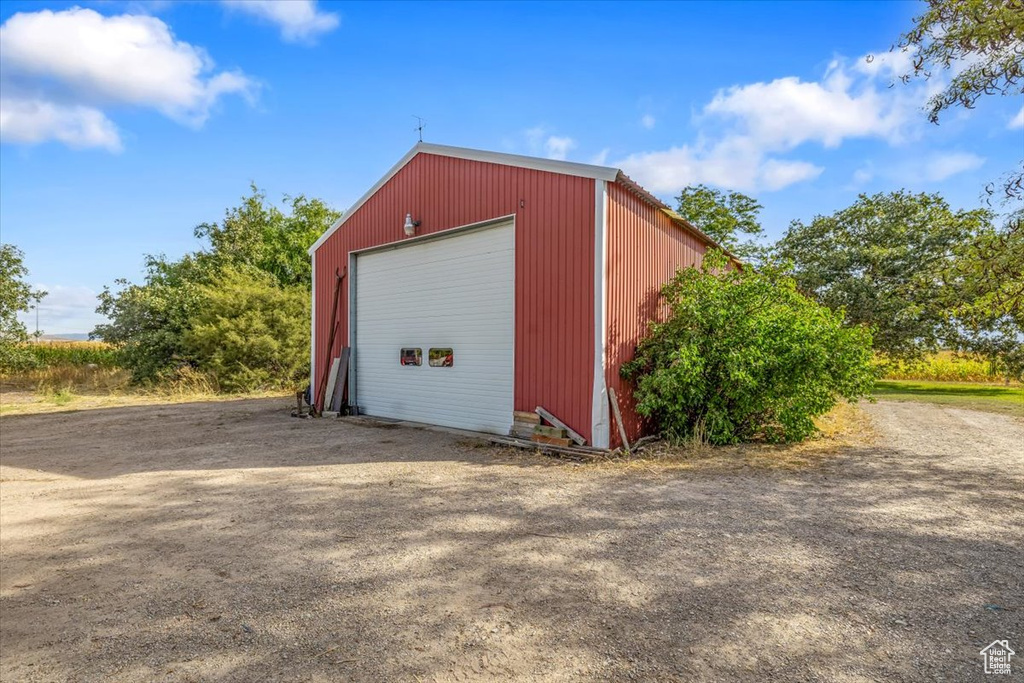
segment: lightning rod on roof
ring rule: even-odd
[[[419,138],[419,142],[423,142],[423,129],[425,126],[424,120],[420,117],[412,114],[413,118],[417,118],[418,126],[414,130],[418,131]]]

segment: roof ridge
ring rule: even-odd
[[[421,153],[517,167],[620,183],[654,207],[667,213],[678,224],[712,246],[721,250],[736,262],[740,261],[717,242],[628,176],[619,168],[561,160],[437,144],[419,141],[381,178],[365,193],[327,230],[309,247],[308,252],[312,254],[352,215],[373,195],[417,155]]]

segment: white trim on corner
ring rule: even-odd
[[[348,345],[350,349],[348,371],[348,406],[356,406],[356,414],[359,414],[356,387],[356,374],[355,370],[357,349],[356,338],[356,317],[355,308],[357,281],[357,261],[355,253],[349,252],[348,257],[347,271],[348,285],[348,300],[347,305],[348,319]]]
[[[310,405],[315,405],[315,368],[316,346],[316,254],[312,252],[311,257],[311,340],[310,344],[311,348],[310,353]]]
[[[548,159],[420,142],[411,149],[379,180],[363,195],[327,230],[309,247],[309,253],[313,253],[373,195],[394,176],[415,156],[420,153],[526,168],[568,175],[591,178],[601,181],[614,181],[620,172],[618,169],[594,165]]]
[[[512,359],[511,363],[512,379],[512,410],[514,414],[516,407],[516,371],[517,365],[516,354],[517,348],[516,341],[518,329],[518,319],[516,313],[516,304],[518,291],[517,286],[516,272],[518,263],[517,233],[518,227],[515,213],[510,215],[512,226],[513,237],[512,276]],[[511,431],[514,415],[510,416],[509,431]]]
[[[592,410],[591,443],[594,447],[608,448],[610,444],[610,420],[605,373],[607,358],[607,300],[608,266],[607,250],[608,230],[607,214],[608,192],[606,180],[595,181],[594,269],[594,368]]]

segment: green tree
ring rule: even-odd
[[[280,286],[311,283],[311,263],[306,249],[342,215],[317,199],[308,199],[304,196],[285,197],[285,202],[290,205],[290,212],[286,213],[266,202],[265,194],[253,184],[250,196],[244,197],[240,206],[227,210],[221,223],[203,223],[195,228],[195,237],[209,242],[210,248],[208,252],[217,267],[251,266],[274,276]]]
[[[700,269],[681,269],[660,292],[669,311],[665,321],[652,324],[648,335],[639,345],[634,359],[622,367],[622,376],[634,382],[638,413],[652,419],[662,432],[672,438],[702,437],[717,445],[765,438],[770,441],[797,441],[815,433],[813,418],[830,410],[840,399],[854,400],[867,395],[874,382],[870,330],[865,326],[845,327],[842,313],[819,305],[798,291],[795,281],[778,265],[769,264],[759,269],[730,269],[722,252],[708,252]]]
[[[951,73],[948,84],[931,97],[928,103],[928,119],[937,124],[941,114],[952,107],[973,108],[982,96],[995,94],[1017,96],[1024,94],[1024,6],[1020,0],[928,0],[926,10],[914,19],[914,26],[901,36],[892,49],[908,53],[913,58],[912,71],[901,76],[905,82],[917,78],[929,79],[938,73]],[[1024,198],[1024,160],[1020,166],[1005,177],[1004,187],[1007,198]]]
[[[946,324],[943,332],[944,342],[950,349],[985,356],[1007,375],[1020,378],[1024,375],[1024,209],[1019,209],[1009,217],[1001,228],[987,227],[973,238],[955,247],[955,257],[940,274],[942,283],[941,304],[946,312]]]
[[[264,193],[253,185],[251,195],[242,198],[240,206],[228,210],[220,223],[204,223],[195,228],[196,237],[207,242],[206,247],[173,262],[162,256],[147,256],[145,282],[137,284],[121,279],[100,294],[98,311],[108,318],[108,323],[97,326],[92,335],[118,345],[120,363],[132,371],[135,382],[154,382],[172,376],[182,367],[199,367],[202,359],[196,356],[195,340],[189,342],[186,337],[209,304],[210,287],[223,280],[225,272],[241,272],[270,277],[275,287],[285,289],[297,287],[308,293],[311,282],[311,269],[307,248],[341,215],[318,200],[303,197],[285,198],[290,209],[287,213],[267,203]],[[207,368],[217,369],[228,365],[206,364]]]
[[[761,255],[761,249],[753,239],[742,240],[742,236],[760,237],[764,232],[758,215],[762,207],[755,199],[738,192],[724,192],[702,185],[686,187],[677,198],[677,212],[726,249],[742,259],[748,259]]]
[[[24,265],[24,253],[12,244],[0,244],[0,368],[16,368],[31,364],[34,356],[21,346],[29,339],[26,328],[18,319],[18,313],[29,311],[32,300],[37,302],[47,295],[45,291],[34,291],[24,279],[29,272]]]
[[[955,261],[957,248],[991,224],[992,215],[988,210],[955,211],[937,194],[916,194],[901,191],[860,196],[854,204],[829,216],[817,216],[809,223],[794,221],[776,247],[776,254],[795,264],[795,276],[800,288],[833,310],[844,310],[848,323],[873,327],[875,349],[893,357],[911,359],[940,346],[948,308],[943,302],[944,286],[939,274]]]
[[[172,376],[178,368],[193,364],[182,337],[203,305],[201,288],[216,277],[216,266],[202,253],[188,255],[177,261],[168,261],[164,256],[147,256],[145,282],[137,285],[121,278],[115,281],[116,290],[106,286],[98,297],[99,305],[96,310],[110,321],[96,326],[91,335],[117,346],[118,363],[132,372],[133,382],[152,383]]]
[[[191,325],[184,335],[183,341],[189,357],[193,359],[198,369],[216,378],[221,388],[227,391],[247,391],[294,386],[308,379],[310,336],[310,297],[305,287],[300,285],[279,287],[273,275],[253,269],[243,270],[227,269],[211,283],[199,289],[203,305],[191,321]]]

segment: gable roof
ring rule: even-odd
[[[363,195],[327,230],[307,250],[311,255],[367,201],[417,155],[421,153],[517,167],[620,183],[644,201],[667,214],[676,225],[693,234],[708,245],[721,250],[739,264],[738,259],[711,238],[656,197],[627,176],[618,168],[466,148],[428,143],[418,142],[379,180]]]

